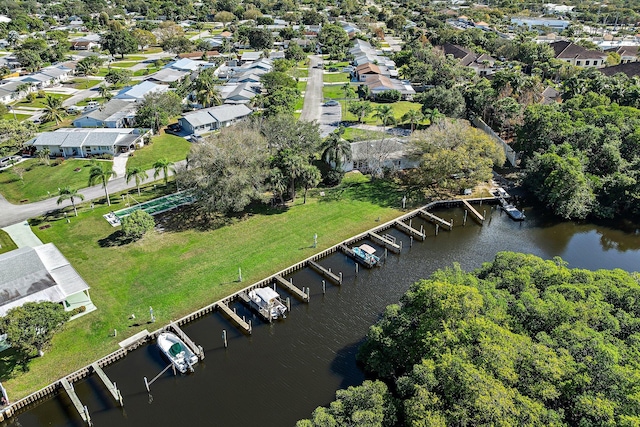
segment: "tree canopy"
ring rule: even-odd
[[[398,425],[417,426],[473,425],[632,426],[640,422],[638,347],[638,325],[640,313],[640,275],[619,270],[592,271],[568,268],[562,259],[544,260],[532,255],[501,252],[490,262],[467,274],[458,265],[435,272],[430,278],[414,283],[398,304],[388,306],[381,319],[371,327],[357,357],[371,376],[387,384],[393,395],[385,394],[385,384],[373,388],[373,380],[344,392],[351,396],[356,388],[362,396],[352,405],[345,405],[341,392],[328,408],[316,408],[311,420],[299,421],[298,426]],[[378,416],[369,424],[359,424],[339,415],[371,411]],[[387,420],[399,420],[393,424],[377,424],[383,411],[387,407]]]

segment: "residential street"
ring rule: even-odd
[[[323,59],[318,55],[312,55],[310,59],[309,75],[306,88],[303,107],[300,120],[311,121],[316,121],[320,126],[321,137],[325,137],[337,128],[341,119],[341,109],[340,105],[334,106],[323,106],[323,69],[317,68],[317,64]]]
[[[10,225],[41,215],[49,211],[70,205],[69,200],[60,205],[57,205],[57,196],[49,199],[33,203],[21,205],[15,205],[8,202],[0,193],[0,227],[4,227]],[[108,190],[110,194],[128,189],[135,188],[135,180],[132,180],[127,184],[123,175],[109,181],[108,186]],[[100,184],[95,186],[78,190],[85,198],[84,202],[92,200],[104,198],[104,190]],[[151,169],[146,171],[149,178],[142,183],[146,184],[156,181],[153,177],[155,171]],[[175,166],[184,165],[186,161],[179,161]]]

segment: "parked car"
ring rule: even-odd
[[[324,103],[324,106],[335,106],[339,105],[339,102],[335,100],[329,100]]]

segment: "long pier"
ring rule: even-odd
[[[471,212],[472,216],[476,218],[481,224],[485,221],[485,217],[478,212],[467,200],[464,199],[462,200],[463,204],[468,211]]]
[[[341,278],[327,269],[315,262],[310,260],[308,263],[309,267],[310,267],[321,275],[326,278],[333,283],[340,286],[342,282]]]
[[[83,406],[78,397],[73,387],[66,378],[60,379],[60,383],[68,395],[79,414],[86,423],[90,426],[92,425],[91,419],[89,415],[88,411],[85,406]]]
[[[387,249],[395,253],[400,253],[401,249],[400,245],[399,245],[385,237],[378,234],[374,232],[369,232],[369,237],[375,242],[381,245]]]
[[[278,284],[284,288],[294,296],[300,300],[304,302],[309,302],[310,298],[308,294],[304,292],[293,284],[292,282],[284,278],[280,275],[276,275],[275,280]]]
[[[398,220],[394,222],[394,225],[398,227],[401,231],[413,237],[420,238],[423,242],[425,239],[426,235],[423,230],[417,230],[401,221],[402,220]]]
[[[228,305],[221,301],[217,306],[234,324],[245,332],[251,334],[252,332],[252,326],[235,313],[234,311],[230,309]],[[243,294],[246,295],[246,293]]]
[[[120,390],[117,388],[115,383],[111,381],[98,364],[95,362],[90,365],[106,387],[114,399],[121,406],[123,406],[123,399]]]
[[[196,345],[180,327],[177,323],[173,322],[169,326],[174,330],[180,339],[188,346],[189,346],[193,353],[201,360],[205,358],[204,352],[201,346]]]
[[[433,223],[446,227],[451,231],[453,227],[452,223],[445,220],[423,209],[419,209],[418,213],[421,217]]]

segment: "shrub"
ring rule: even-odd
[[[142,237],[147,232],[151,230],[155,227],[155,221],[151,215],[142,210],[136,210],[122,220],[122,230],[127,238],[136,240]]]
[[[401,98],[401,93],[397,90],[389,90],[379,93],[376,97],[376,98],[379,102],[390,103],[396,102],[400,100]]]
[[[60,165],[64,162],[64,158],[60,157],[58,158],[56,158],[52,163],[51,161],[51,166],[54,167]]]
[[[332,169],[327,172],[325,176],[323,181],[326,185],[330,186],[334,186],[340,184],[345,174],[343,171],[337,170]]]
[[[45,98],[46,96],[46,92],[45,94],[44,90],[38,90],[37,93],[37,98]]]

